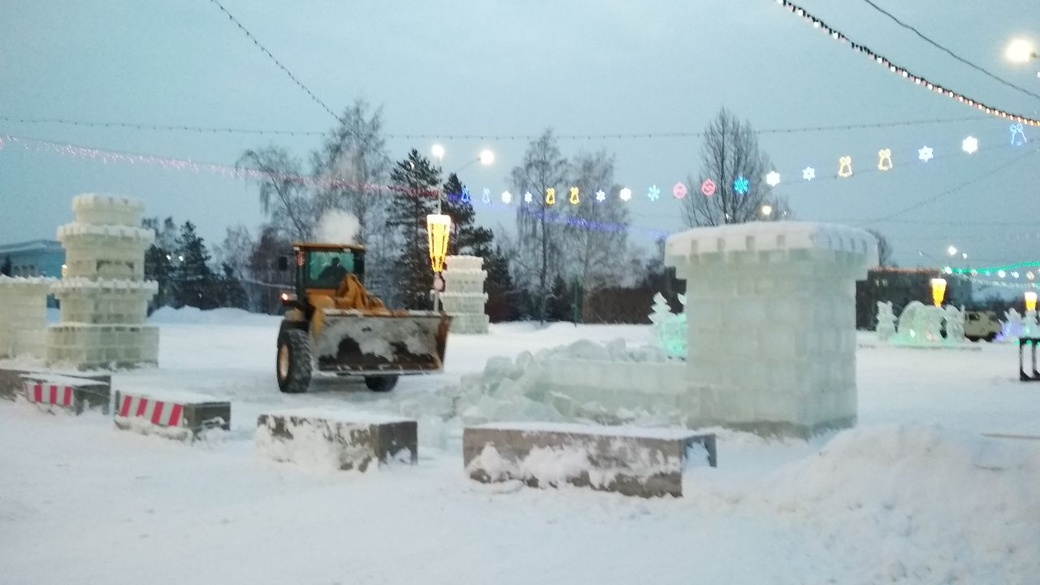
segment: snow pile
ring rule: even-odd
[[[276,327],[281,318],[276,316],[251,313],[241,309],[221,308],[204,311],[194,307],[187,306],[177,309],[170,307],[162,307],[154,311],[148,320],[151,324],[166,325],[256,325]]]
[[[877,556],[876,574],[867,577],[870,582],[988,582],[992,574],[1034,574],[1040,554],[1040,489],[1040,446],[1032,441],[993,440],[936,426],[906,425],[886,425],[840,432],[818,455],[785,467],[766,483],[765,503],[776,513],[830,520],[826,529],[834,539],[853,533],[863,553]],[[964,566],[961,559],[975,559],[973,566]]]

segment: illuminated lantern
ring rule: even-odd
[[[1024,293],[1026,310],[1029,311],[1035,311],[1037,302],[1037,293],[1034,291],[1028,291]]]
[[[429,252],[432,270],[436,273],[443,272],[445,258],[447,254],[449,238],[451,227],[451,220],[450,216],[442,214],[431,214],[427,216],[427,225],[429,248]]]
[[[941,307],[944,297],[946,289],[947,281],[941,278],[934,278],[930,280],[933,304],[937,307]]]

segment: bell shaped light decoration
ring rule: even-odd
[[[941,307],[946,291],[947,281],[941,278],[934,278],[930,280],[931,286],[932,299],[934,306]]]
[[[1027,311],[1035,311],[1037,302],[1037,292],[1033,291],[1026,291],[1024,294],[1025,302],[1025,306]]]
[[[451,225],[451,220],[450,216],[442,214],[431,214],[427,216],[427,225],[429,249],[432,270],[436,273],[443,272],[445,259],[447,254]]]

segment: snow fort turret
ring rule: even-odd
[[[145,250],[154,242],[155,232],[139,227],[144,208],[142,202],[126,198],[86,194],[73,199],[75,221],[60,227],[56,236],[66,250],[66,264],[61,281],[54,286],[54,294],[60,302],[60,323],[49,328],[47,346],[48,362],[81,369],[124,367],[158,363],[158,328],[145,325],[148,301],[157,293],[157,282],[145,281],[144,266]]]
[[[486,334],[489,328],[489,316],[484,312],[488,296],[484,291],[484,283],[488,273],[482,269],[483,258],[475,256],[447,256],[445,260],[445,269],[443,276],[445,283],[445,290],[441,295],[444,311],[453,317],[451,331],[457,333]]]
[[[867,232],[846,226],[797,222],[752,223],[693,229],[668,237],[665,260],[686,283],[688,339],[687,360],[688,423],[699,426],[722,425],[766,435],[808,436],[821,430],[854,426],[857,418],[855,300],[855,281],[864,279],[868,268],[877,264],[877,240]]]

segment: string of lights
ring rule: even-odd
[[[956,60],[976,70],[1008,87],[1035,98],[1040,99],[1040,95],[1006,80],[994,74],[988,70],[960,56],[931,38],[924,34],[915,27],[906,23],[871,0],[862,0],[867,4],[896,23],[903,28],[909,30],[928,43],[951,56]]]
[[[930,81],[922,76],[913,73],[904,67],[898,65],[866,46],[853,41],[845,34],[827,24],[821,19],[813,15],[798,5],[788,0],[775,0],[780,5],[811,23],[814,28],[822,30],[835,40],[847,45],[855,51],[864,54],[881,65],[900,76],[930,90],[948,97],[990,115],[995,116],[1030,126],[1040,126],[1040,120],[1035,119],[1005,111],[988,105]]]
[[[128,153],[8,135],[0,136],[0,152],[8,146],[21,146],[27,151],[51,153],[81,159],[91,160],[105,164],[111,163],[156,166],[164,170],[189,171],[196,173],[209,173],[232,179],[277,180],[323,188],[347,189],[367,194],[384,194],[397,193],[415,196],[437,197],[438,189],[413,189],[391,185],[363,183],[327,177],[312,177],[296,174],[266,172],[257,169],[238,167],[221,164],[147,154]]]
[[[173,125],[149,124],[115,121],[94,121],[63,118],[29,117],[9,115],[0,115],[0,121],[20,124],[43,125],[48,124],[91,128],[124,129],[154,131],[194,132],[204,134],[280,135],[289,136],[324,136],[326,132],[314,130],[253,129],[226,127],[213,127],[193,125]],[[979,116],[954,118],[914,120],[853,124],[825,125],[760,129],[755,132],[761,135],[813,133],[820,132],[862,130],[979,121]],[[695,138],[703,137],[704,131],[691,132],[650,132],[583,134],[564,134],[554,135],[558,140],[645,140]],[[392,133],[384,135],[389,139],[414,140],[420,139],[439,140],[462,140],[527,141],[537,139],[540,135],[522,134],[456,134]]]
[[[976,276],[961,274],[952,274],[951,276],[958,279],[971,282],[976,285],[1018,289],[1033,289],[1040,288],[1040,284],[1033,281],[1015,281],[1011,282],[1004,280],[995,280],[980,278]]]
[[[247,29],[217,0],[209,0],[215,5],[253,42],[255,46],[267,56],[277,66],[299,87],[315,102],[339,122],[341,118],[331,110],[327,104],[319,98],[307,87],[287,68]]]

